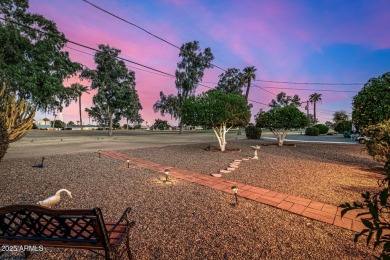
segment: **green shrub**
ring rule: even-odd
[[[352,127],[352,121],[340,121],[337,123],[336,124],[334,128],[335,131],[341,134],[345,132],[346,131],[351,131]]]
[[[344,131],[343,135],[345,139],[346,138],[350,138],[352,133],[351,131]]]
[[[3,158],[6,153],[9,146],[9,137],[6,125],[4,120],[0,118],[0,162],[2,158]]]
[[[306,127],[305,135],[310,136],[318,136],[319,134],[319,129],[315,127],[308,127],[307,129]]]
[[[319,129],[319,133],[320,135],[323,134],[327,134],[329,129],[329,127],[324,124],[319,124],[312,126]]]
[[[39,128],[37,126],[34,122],[32,128],[33,129],[35,130]]]
[[[260,139],[261,137],[262,132],[261,128],[251,125],[250,125],[245,128],[245,131],[247,139]]]
[[[364,228],[361,232],[355,235],[355,242],[364,235],[367,246],[372,244],[374,248],[378,247],[382,249],[381,253],[377,259],[389,259],[390,253],[390,239],[389,235],[390,227],[389,213],[390,207],[390,136],[390,121],[389,119],[377,124],[369,126],[363,129],[369,139],[367,142],[367,150],[374,159],[384,164],[384,167],[387,173],[386,176],[379,184],[383,189],[373,193],[367,191],[362,194],[363,202],[345,203],[339,206],[344,209],[341,212],[342,218],[347,211],[359,209],[360,213],[359,215],[363,216],[362,221]]]

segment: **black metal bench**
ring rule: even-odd
[[[128,216],[130,212],[130,207],[125,210],[118,222],[109,222],[105,223],[100,208],[95,208],[90,210],[78,209],[71,209],[67,210],[57,209],[52,209],[35,205],[10,205],[0,209],[0,245],[18,245],[52,247],[83,249],[87,249],[97,254],[103,255],[107,259],[123,259],[125,252],[130,260],[132,257],[129,245],[129,230],[136,222],[129,222]],[[96,250],[105,250],[104,254],[94,251]],[[30,253],[25,250],[26,259]]]

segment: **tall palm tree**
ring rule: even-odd
[[[244,73],[243,74],[243,81],[246,82],[247,82],[247,88],[245,97],[247,101],[248,100],[249,92],[251,84],[251,80],[253,79],[254,80],[256,79],[256,75],[255,73],[257,69],[253,66],[251,66],[243,69]]]
[[[74,96],[74,100],[78,100],[79,104],[79,109],[80,121],[80,125],[82,131],[83,129],[82,119],[81,108],[81,97],[83,93],[85,93],[89,94],[88,89],[89,91],[89,88],[85,86],[78,83],[75,83],[71,85],[71,89],[73,90]]]
[[[322,97],[321,99],[322,94],[314,93],[309,96],[309,101],[314,104],[314,123],[315,125],[317,121],[316,112],[316,103],[322,101]]]

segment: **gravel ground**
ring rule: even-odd
[[[224,174],[223,178],[255,186],[289,194],[337,206],[342,203],[361,199],[361,193],[368,190],[373,191],[378,189],[378,181],[384,177],[376,162],[369,156],[362,145],[316,144],[297,143],[296,147],[290,146],[279,147],[275,146],[261,146],[258,156],[260,160],[243,161],[238,169],[228,174]],[[229,142],[229,148],[240,148],[242,152],[234,152],[226,153],[205,151],[204,148],[208,146],[208,143],[180,146],[174,146],[161,148],[130,150],[125,153],[149,160],[154,162],[207,174],[216,173],[221,169],[225,169],[232,160],[250,156],[253,156],[253,150],[249,147],[258,144],[272,144],[268,142],[252,140],[238,140]]]
[[[6,159],[1,162],[0,206],[19,203],[35,203],[54,194],[58,189],[65,188],[71,191],[74,198],[70,199],[65,195],[57,208],[84,208],[101,207],[106,221],[116,221],[127,206],[132,207],[132,217],[136,222],[132,235],[131,247],[136,259],[321,259],[371,259],[373,253],[363,242],[353,243],[353,232],[295,215],[272,207],[248,200],[242,199],[237,207],[233,206],[233,196],[219,191],[179,180],[175,180],[170,184],[161,182],[159,174],[140,168],[126,168],[125,164],[105,157],[100,159],[94,153],[82,153],[78,154],[48,157],[45,169],[31,168],[40,159]],[[285,192],[326,202],[316,198],[327,198],[335,195],[334,189],[339,187],[347,200],[351,200],[356,192],[353,188],[350,193],[341,187],[373,187],[375,178],[378,174],[366,171],[376,165],[370,158],[357,152],[356,148],[339,146],[328,156],[331,146],[300,145],[296,147],[287,147],[281,148],[269,146],[261,148],[260,160],[243,163],[237,171],[224,177],[250,184],[274,189],[281,188]],[[205,173],[213,172],[226,165],[232,159],[252,154],[248,146],[259,142],[241,141],[231,145],[235,147],[242,147],[242,153],[232,153],[207,152],[201,149],[205,144],[134,150],[127,153],[157,162]],[[31,259],[96,259],[95,255],[83,250],[63,250],[45,248],[44,252],[33,254]],[[327,173],[323,168],[336,168],[335,172]],[[305,196],[301,194],[306,189],[312,191]],[[261,174],[264,170],[268,170],[265,179]],[[11,256],[7,253],[2,257],[6,258]],[[295,157],[299,162],[292,161]],[[331,201],[335,204],[336,198]]]

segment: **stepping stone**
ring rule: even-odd
[[[230,173],[230,171],[226,170],[221,170],[218,172],[223,173]]]
[[[235,168],[235,169],[239,168],[238,165],[234,165],[232,164],[228,166],[231,168]]]
[[[234,162],[241,162],[243,160],[236,159],[238,160],[234,160]]]
[[[211,176],[221,178],[222,176],[222,174],[211,174]]]
[[[225,170],[230,171],[234,171],[236,168],[229,167]]]
[[[247,161],[251,159],[246,158],[242,158],[243,161]]]

